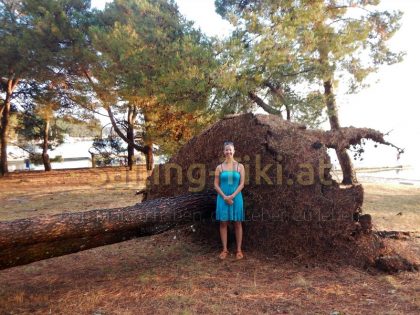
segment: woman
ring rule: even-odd
[[[243,232],[242,227],[242,221],[244,221],[244,215],[243,200],[241,190],[244,188],[245,176],[244,166],[236,161],[233,157],[235,152],[233,142],[224,142],[224,151],[225,161],[216,167],[214,185],[218,194],[217,198],[216,219],[220,221],[220,233],[223,249],[219,256],[220,259],[225,259],[229,253],[227,246],[227,229],[228,221],[234,221],[236,243],[236,259],[241,259],[244,257],[241,249]]]

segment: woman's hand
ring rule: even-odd
[[[230,205],[232,205],[234,203],[233,198],[235,198],[231,195],[227,196],[225,196],[224,200],[226,200],[224,201]]]
[[[231,205],[235,202],[231,199],[226,199],[225,202],[230,205]]]

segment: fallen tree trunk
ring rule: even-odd
[[[160,233],[177,225],[184,224],[209,217],[215,206],[215,192],[188,194],[167,198],[161,198],[142,202],[129,207],[109,209],[100,209],[83,212],[71,213],[0,222],[0,269],[21,265],[40,260],[72,253],[96,247],[123,241],[129,238]]]

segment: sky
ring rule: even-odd
[[[377,166],[410,165],[420,168],[420,107],[418,94],[419,86],[417,77],[420,72],[420,46],[417,40],[420,29],[420,21],[418,13],[420,9],[420,0],[382,0],[379,8],[390,10],[400,10],[404,13],[401,28],[389,42],[392,49],[406,51],[406,56],[403,62],[390,66],[384,66],[375,74],[370,77],[371,86],[354,95],[346,95],[338,89],[338,98],[339,114],[342,126],[366,127],[373,128],[385,133],[391,132],[385,139],[401,148],[405,148],[405,152],[397,161],[397,150],[383,145],[374,148],[372,141],[368,141],[365,150],[363,161],[354,161],[355,166]],[[208,35],[223,37],[227,36],[232,28],[228,22],[222,19],[215,11],[214,0],[176,0],[180,11],[188,20],[194,21],[196,26]],[[92,5],[102,9],[107,1],[101,0],[92,0]],[[335,164],[336,160],[333,152],[330,152]],[[328,129],[328,123],[322,127]]]

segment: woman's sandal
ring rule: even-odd
[[[236,259],[239,260],[244,258],[244,256],[242,251],[238,251],[236,254]]]
[[[220,259],[225,259],[229,253],[229,251],[225,251],[225,250],[221,252],[219,256]]]

